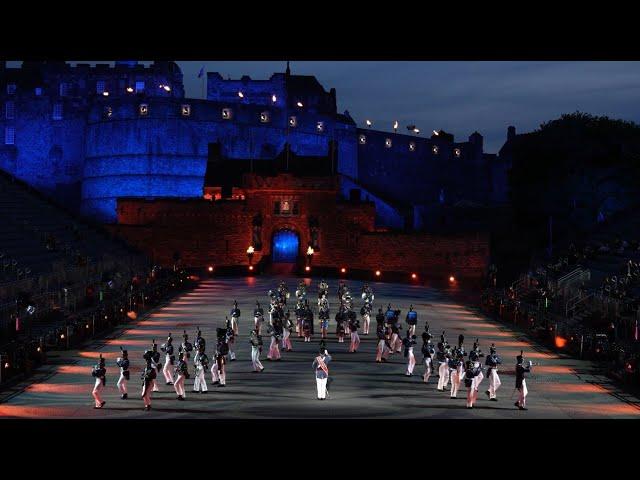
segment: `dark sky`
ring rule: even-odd
[[[293,74],[315,75],[327,90],[336,87],[339,111],[348,110],[360,126],[367,118],[372,120],[376,129],[391,130],[395,119],[403,126],[414,124],[421,129],[421,135],[429,135],[432,129],[443,129],[454,134],[457,140],[464,140],[476,129],[485,137],[485,152],[495,153],[505,141],[507,125],[515,125],[518,132],[531,131],[546,121],[577,110],[640,122],[640,62],[506,62],[470,62],[466,61],[434,62],[291,61]],[[254,62],[210,61],[204,62],[178,61],[183,71],[187,96],[202,98],[202,85],[196,74],[203,64],[206,71],[219,71],[224,77],[239,78],[245,74],[257,79],[267,79],[273,72],[284,72],[286,62],[258,61]]]

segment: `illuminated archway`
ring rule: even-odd
[[[296,263],[299,253],[300,240],[298,235],[295,231],[288,229],[281,229],[274,233],[272,241],[272,259],[273,263]]]

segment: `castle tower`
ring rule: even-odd
[[[513,126],[509,126],[507,132],[507,141],[512,141],[516,136],[516,128]]]

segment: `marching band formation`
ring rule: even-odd
[[[167,386],[173,386],[178,401],[185,401],[185,380],[190,378],[189,361],[193,353],[194,380],[192,393],[207,394],[207,371],[211,372],[211,384],[220,387],[226,386],[226,362],[236,360],[234,349],[236,339],[239,335],[239,320],[242,313],[235,301],[223,328],[217,328],[216,342],[211,361],[206,353],[206,342],[198,327],[194,345],[190,344],[187,332],[183,331],[183,340],[177,351],[177,363],[171,332],[160,348],[164,363],[155,340],[142,356],[145,364],[141,377],[142,383],[141,395],[145,410],[151,410],[152,394],[159,391],[156,379],[161,371]],[[486,358],[481,349],[477,338],[468,354],[464,348],[464,335],[460,334],[456,345],[450,345],[443,330],[437,343],[433,346],[429,323],[425,322],[421,348],[423,372],[422,379],[426,385],[432,376],[438,374],[437,391],[450,393],[450,398],[456,399],[462,384],[466,390],[466,408],[472,409],[477,400],[481,384],[486,377],[488,385],[485,393],[490,401],[498,401],[497,393],[502,383],[498,374],[502,361],[493,343]],[[310,343],[314,333],[314,315],[307,296],[307,285],[301,280],[295,292],[294,321],[288,306],[290,294],[284,280],[276,289],[268,291],[269,300],[267,334],[271,337],[267,357],[271,361],[281,361],[282,353],[293,351],[291,335],[295,335]],[[402,336],[401,312],[388,304],[385,312],[379,307],[375,317],[377,343],[375,363],[385,363],[392,355],[401,354],[406,358],[406,376],[413,376],[416,365],[416,352],[418,315],[411,304],[406,315],[406,335]],[[370,285],[364,284],[361,295],[360,320],[354,309],[353,299],[345,282],[341,281],[338,286],[338,302],[335,317],[337,343],[344,343],[347,332],[350,342],[348,353],[356,353],[360,345],[359,331],[362,323],[362,334],[368,336],[375,297]],[[330,307],[328,298],[329,286],[323,279],[319,284],[317,306],[321,338],[319,350],[311,365],[315,374],[318,400],[328,399],[329,363],[333,360],[326,347],[329,329]],[[264,310],[257,300],[253,313],[254,323],[249,335],[253,373],[262,373],[265,369],[260,360],[263,349],[262,325],[265,320]],[[525,376],[533,366],[532,361],[525,362],[522,350],[517,357],[515,369],[518,398],[514,405],[521,410],[527,410],[526,403],[527,389]],[[96,381],[92,392],[97,410],[103,408],[106,402],[100,396],[106,384],[106,363],[101,354],[98,362],[91,372]],[[128,384],[130,377],[128,352],[121,347],[121,356],[115,361],[120,373],[117,386],[123,400],[128,399]]]

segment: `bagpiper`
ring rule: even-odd
[[[120,369],[120,375],[119,379],[117,383],[117,387],[121,394],[121,399],[128,399],[127,384],[130,378],[129,363],[128,356],[128,352],[121,347],[120,348],[122,356],[117,358],[116,364]]]
[[[336,326],[336,335],[339,343],[344,343],[345,330],[346,314],[343,303],[341,304],[338,311],[335,316]]]
[[[92,370],[92,375],[95,379],[95,383],[92,392],[95,402],[94,408],[97,409],[103,408],[107,401],[103,401],[100,394],[104,388],[106,384],[106,373],[105,360],[100,353],[99,363],[94,366]]]
[[[318,314],[320,321],[321,334],[321,338],[323,339],[327,338],[327,334],[330,314],[329,305],[326,295],[323,295],[318,302],[319,306],[319,310]]]
[[[179,356],[184,353],[186,360],[190,358],[191,351],[193,351],[193,346],[188,340],[188,335],[185,330],[184,332],[183,330],[183,341],[179,347],[178,350],[178,354]]]
[[[185,401],[185,392],[184,385],[185,379],[189,377],[188,371],[187,356],[186,350],[179,354],[179,360],[176,366],[175,370],[175,374],[176,378],[174,384],[174,388],[176,392],[177,396],[177,400],[181,401]]]
[[[496,393],[501,384],[501,381],[498,375],[498,367],[502,362],[500,357],[496,353],[495,345],[493,343],[490,348],[490,352],[486,359],[485,364],[487,368],[487,375],[489,379],[489,387],[486,393],[491,401],[497,401]]]
[[[323,296],[327,297],[328,293],[329,287],[327,283],[323,278],[319,284],[318,295],[319,299],[323,297]]]
[[[250,335],[250,342],[252,350],[251,358],[252,360],[253,371],[257,373],[262,372],[264,368],[260,360],[260,355],[262,351],[263,343],[262,337],[259,332],[259,328],[257,327],[253,329]]]
[[[313,332],[313,314],[307,303],[305,303],[302,320],[302,332],[304,339],[303,341],[307,343],[311,341],[311,337]]]
[[[298,300],[298,301],[303,300],[303,302],[306,298],[306,284],[304,281],[300,281],[297,288],[295,293]]]
[[[358,333],[358,329],[360,325],[356,313],[352,310],[347,311],[348,326],[350,333],[350,343],[349,352],[356,353],[359,347],[360,343],[360,339]]]
[[[234,305],[230,312],[231,320],[231,326],[233,330],[234,335],[238,335],[239,329],[239,325],[240,309],[238,308],[238,304],[236,300],[234,300]],[[231,360],[235,359],[235,355]]]
[[[205,376],[206,372],[209,368],[209,361],[208,357],[205,352],[204,346],[201,346],[198,350],[194,358],[195,373],[193,389],[193,393],[198,393],[205,394],[208,390]]]
[[[363,335],[368,335],[370,326],[370,319],[372,307],[370,303],[366,303],[360,308],[360,313],[362,317],[363,325]]]
[[[151,410],[151,400],[153,388],[152,388],[155,384],[155,380],[157,376],[157,368],[153,365],[150,354],[147,361],[146,360],[146,365],[141,375],[142,381],[142,397],[144,402],[145,410]],[[149,350],[145,354],[148,352],[151,353]]]
[[[514,405],[521,410],[527,410],[526,405],[526,397],[528,393],[525,376],[526,373],[530,372],[533,365],[530,360],[526,366],[524,362],[523,351],[516,358],[516,388],[519,393],[518,398]]]
[[[258,334],[260,334],[261,328],[264,321],[264,310],[261,306],[259,301],[256,301],[256,307],[254,310],[254,328],[258,328]]]
[[[172,337],[170,333],[167,339],[166,343],[161,346],[161,350],[165,355],[165,360],[163,368],[163,374],[165,378],[166,385],[173,385],[173,373],[170,368],[174,365],[175,359],[174,352],[174,348],[172,344]]]
[[[418,321],[417,312],[413,309],[413,305],[410,305],[409,311],[408,312],[406,316],[406,321],[410,335],[414,335],[415,333],[417,322]]]

